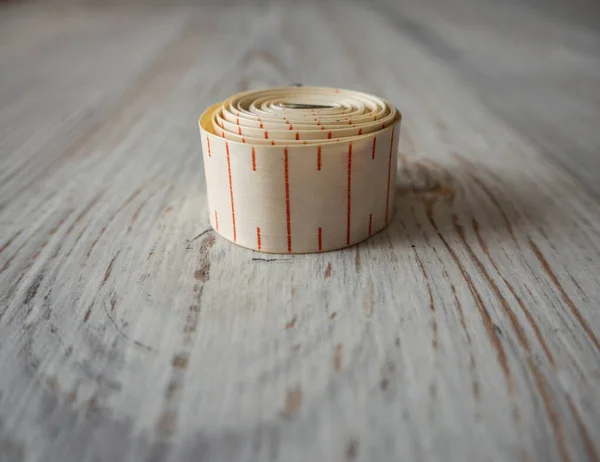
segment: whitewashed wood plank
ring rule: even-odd
[[[598,204],[572,179],[549,163],[538,149],[486,108],[449,67],[410,36],[389,26],[365,4],[298,4],[196,8],[171,16],[188,20],[180,35],[169,42],[127,87],[108,82],[101,89],[114,99],[91,134],[73,144],[65,125],[41,125],[73,154],[45,174],[34,188],[18,189],[39,167],[26,166],[0,189],[9,198],[1,211],[0,274],[0,460],[286,460],[598,460],[599,409],[598,278],[600,219]],[[389,228],[362,245],[325,255],[267,256],[233,246],[209,232],[196,118],[204,107],[238,90],[298,81],[363,89],[388,97],[404,111],[396,218]],[[134,32],[107,53],[122,60],[138,43]],[[90,124],[78,116],[72,130],[86,132]],[[127,17],[132,29],[145,30],[145,20]],[[43,158],[44,150],[27,148],[31,160]],[[66,103],[58,109],[69,115],[73,109]]]
[[[398,3],[385,0],[374,5],[382,20],[412,37],[431,52],[448,64],[488,108],[500,116],[505,123],[535,144],[555,162],[576,176],[598,196],[600,192],[600,165],[597,153],[600,147],[600,137],[597,133],[597,115],[600,110],[600,36],[597,29],[584,27],[598,17],[600,10],[593,11],[585,0],[565,5],[560,15],[556,2],[529,1],[525,2],[507,2],[456,0],[452,2],[429,1],[408,3],[402,6]]]

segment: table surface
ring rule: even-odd
[[[441,0],[314,2],[205,2],[201,4],[8,2],[0,5],[0,461],[7,461],[413,461],[599,461],[600,444],[600,40],[593,2],[578,0],[578,10],[554,1]],[[400,140],[395,219],[388,228],[360,245],[332,253],[296,256],[259,254],[230,244],[209,229],[197,117],[205,107],[239,91],[297,82],[358,89],[389,98],[404,114]]]

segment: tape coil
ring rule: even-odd
[[[397,152],[401,114],[389,102],[372,95],[354,91],[320,87],[283,87],[240,93],[207,109],[199,119],[210,222],[217,233],[236,244],[258,251],[272,253],[305,253],[329,251],[356,244],[384,228],[392,219],[396,173]]]

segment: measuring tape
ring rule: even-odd
[[[271,253],[308,253],[334,250],[356,244],[384,228],[392,219],[395,185],[397,151],[401,114],[390,103],[378,97],[360,92],[325,87],[283,87],[239,93],[207,109],[199,120],[202,143],[210,222],[216,232],[234,243],[254,250]]]

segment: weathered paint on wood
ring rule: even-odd
[[[24,2],[0,6],[0,461],[222,461],[391,460],[598,461],[600,452],[600,214],[595,177],[600,136],[588,124],[599,109],[595,91],[600,64],[587,45],[598,43],[595,32],[518,4],[456,0],[459,15],[442,1],[406,2],[405,3],[305,2],[160,6],[47,6]],[[197,120],[204,107],[240,90],[294,82],[355,88],[385,96],[403,111],[395,217],[387,229],[356,247],[318,255],[264,255],[233,246],[209,230]],[[540,97],[545,103],[543,114],[551,129],[541,143],[546,125],[527,117]],[[520,66],[544,62],[529,78]],[[502,31],[518,34],[514,51]],[[551,144],[574,148],[564,152],[548,149]],[[509,19],[524,10],[520,25]],[[554,66],[545,53],[560,54]],[[579,87],[555,92],[563,83]]]

